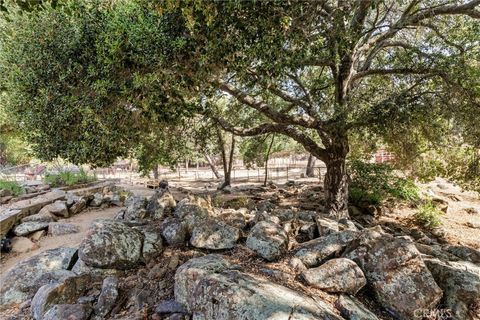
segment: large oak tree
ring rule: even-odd
[[[347,215],[348,181],[346,158],[349,152],[349,135],[365,128],[392,139],[396,132],[429,129],[449,121],[464,129],[462,133],[476,141],[480,140],[475,124],[479,119],[479,79],[473,74],[478,74],[480,51],[480,1],[411,0],[397,1],[352,0],[348,1],[302,1],[298,2],[274,1],[227,1],[212,3],[189,1],[180,6],[190,25],[191,35],[197,47],[197,57],[206,71],[201,77],[208,80],[207,84],[227,94],[237,101],[261,114],[265,121],[254,126],[236,127],[216,115],[211,114],[225,129],[242,136],[275,133],[287,135],[303,145],[305,149],[326,163],[325,190],[326,206],[329,213],[338,216]],[[407,139],[408,135],[397,135],[396,139]]]

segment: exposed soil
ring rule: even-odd
[[[72,234],[57,236],[48,235],[41,238],[37,244],[40,246],[37,249],[23,253],[14,253],[2,254],[0,261],[0,270],[2,275],[9,269],[17,263],[25,259],[47,250],[59,247],[78,247],[88,229],[91,222],[97,219],[112,219],[121,208],[115,207],[111,207],[104,209],[89,209],[84,211],[79,214],[66,219],[58,220],[62,223],[70,223],[76,225],[80,228],[80,232]]]

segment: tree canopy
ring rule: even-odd
[[[369,135],[417,156],[421,148],[429,148],[447,134],[455,135],[464,143],[479,147],[478,115],[480,91],[479,68],[480,0],[392,0],[283,2],[279,1],[200,1],[196,0],[155,2],[138,0],[105,2],[84,0],[59,2],[55,8],[49,5],[22,12],[10,7],[0,26],[0,70],[5,76],[1,84],[6,93],[4,104],[22,118],[21,125],[36,151],[45,158],[60,156],[75,162],[107,163],[119,156],[124,156],[165,124],[171,125],[196,113],[210,118],[224,129],[240,136],[280,134],[290,137],[327,165],[325,184],[326,207],[330,213],[340,216],[347,213],[348,181],[345,160],[350,150],[349,139]],[[228,113],[221,113],[211,100],[221,96],[228,97]]]

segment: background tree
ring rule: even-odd
[[[185,35],[181,29],[176,29],[177,22],[182,21],[182,17],[173,13],[162,14],[146,10],[138,1],[126,2],[67,1],[54,8],[47,4],[40,8],[34,7],[29,12],[12,5],[0,20],[0,71],[2,75],[0,86],[4,91],[0,103],[15,115],[20,130],[24,132],[36,155],[43,160],[49,160],[59,157],[75,163],[90,163],[94,165],[109,165],[119,157],[127,157],[135,148],[147,166],[150,162],[140,148],[151,146],[152,135],[159,137],[169,137],[161,131],[164,126],[167,132],[176,122],[193,113],[193,108],[185,95],[179,96],[177,89],[182,86],[181,78],[172,82],[169,74],[162,69],[185,44]]]

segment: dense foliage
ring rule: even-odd
[[[76,163],[109,164],[118,157],[128,155],[131,149],[144,141],[148,145],[150,135],[158,131],[158,127],[165,123],[171,124],[189,111],[183,97],[173,96],[175,87],[162,72],[162,67],[186,44],[181,30],[177,30],[175,22],[182,18],[173,14],[162,15],[147,10],[135,1],[121,1],[110,4],[93,1],[70,1],[55,9],[48,5],[30,12],[18,11],[13,7],[9,9],[8,19],[1,19],[0,59],[1,85],[6,93],[0,102],[18,116],[17,122],[40,158],[50,160],[56,157],[61,157]],[[174,107],[181,99],[183,108]],[[163,89],[168,84],[168,93]]]
[[[348,182],[346,159],[350,151],[350,140],[372,136],[398,150],[398,160],[406,163],[435,146],[444,136],[456,134],[465,144],[479,148],[478,116],[480,89],[478,57],[480,25],[479,2],[475,0],[353,1],[227,1],[169,0],[156,2],[140,0],[122,1],[76,1],[59,1],[56,6],[34,6],[27,11],[7,6],[8,13],[0,24],[0,71],[4,75],[0,85],[7,92],[1,102],[21,119],[20,124],[37,154],[46,160],[59,156],[77,163],[106,164],[135,150],[148,163],[160,157],[152,156],[141,150],[151,150],[156,139],[165,139],[167,129],[196,112],[207,116],[224,129],[241,137],[282,133],[300,144],[312,155],[326,163],[325,194],[327,211],[340,216],[347,212]],[[227,98],[226,110],[209,101],[220,95]],[[162,142],[157,152],[166,152]]]
[[[378,205],[389,198],[393,198],[413,203],[419,200],[419,189],[411,179],[403,178],[398,176],[391,165],[387,164],[366,163],[361,161],[356,160],[349,163],[350,174],[351,180],[349,194],[350,202],[354,204],[369,204]]]

